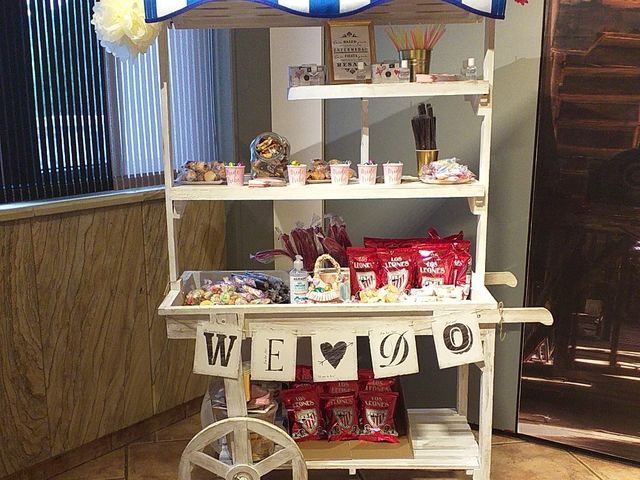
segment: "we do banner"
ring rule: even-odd
[[[193,371],[196,373],[227,378],[238,378],[241,356],[242,330],[240,326],[233,324],[211,322],[209,323],[198,323],[196,333],[196,340]]]
[[[276,330],[264,328],[258,328],[253,331],[251,351],[251,378],[257,380],[290,382],[295,380],[295,374],[297,347],[297,338],[292,332],[285,330]]]
[[[390,326],[386,326],[383,328],[369,330],[369,339],[371,354],[372,365],[375,378],[382,378],[403,375],[413,374],[419,371],[415,333],[413,327],[407,323],[394,323]]]
[[[484,357],[478,321],[474,319],[458,319],[456,320],[438,320],[433,322],[432,328],[436,352],[440,369],[461,365],[480,362],[484,360]]]

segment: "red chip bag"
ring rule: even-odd
[[[374,374],[373,369],[366,368],[359,368],[358,371],[358,381],[372,379],[374,378]]]
[[[332,395],[326,401],[324,409],[326,415],[328,430],[328,441],[351,440],[358,439],[359,428],[358,427],[358,412],[355,393],[346,395]]]
[[[375,379],[370,379],[360,381],[360,391],[377,392],[392,392],[394,387],[396,383],[396,378],[391,378]]]
[[[356,394],[359,390],[358,381],[337,381],[333,382],[327,382],[325,385],[325,393],[332,395],[347,394],[352,393]]]
[[[464,237],[464,232],[462,231],[452,235],[442,238],[439,234],[435,228],[432,227],[428,229],[427,233],[431,239],[441,242],[449,242],[462,241]]]
[[[380,442],[399,443],[398,437],[398,433],[395,427],[394,416],[398,393],[394,392],[365,392],[359,392],[359,398],[361,418],[360,417],[361,425],[359,439],[367,441]]]
[[[381,286],[380,271],[380,263],[375,249],[369,248],[357,248],[349,247],[347,251],[349,262],[351,289],[352,295],[356,294],[361,290],[374,289]]]
[[[429,238],[419,238],[397,239],[382,238],[364,237],[363,241],[366,248],[384,248],[388,249],[401,248],[411,248],[419,244],[423,244],[429,242]]]
[[[469,252],[470,248],[470,241],[461,240],[463,241],[455,241],[452,243],[453,247],[453,255],[454,259],[453,264],[452,281],[451,283],[456,286],[464,286],[466,283],[466,274],[471,261],[471,256]]]
[[[313,371],[311,366],[305,365],[297,365],[296,368],[295,381],[298,383],[313,383]]]
[[[433,244],[425,244],[418,246],[416,258],[417,262],[417,287],[419,288],[431,285],[450,285],[452,282],[454,257],[452,244],[442,243],[435,243]]]
[[[316,386],[309,386],[311,387],[286,390],[281,391],[281,396],[288,413],[291,436],[296,442],[326,438],[326,433],[324,419],[320,405],[320,398]]]
[[[401,291],[405,291],[414,287],[416,266],[414,249],[410,248],[398,248],[394,249],[377,249],[382,275],[382,285],[391,284]]]

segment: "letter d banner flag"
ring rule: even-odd
[[[413,374],[419,372],[415,334],[413,327],[407,323],[404,324],[392,322],[389,326],[373,329],[369,331],[369,339],[372,364],[375,378],[382,378],[403,375]]]
[[[197,325],[194,365],[194,373],[227,378],[238,378],[241,356],[242,330],[240,326],[232,324],[221,324],[213,323],[201,323]]]

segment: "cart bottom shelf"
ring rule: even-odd
[[[465,418],[457,414],[456,410],[446,409],[409,409],[407,413],[409,428],[407,437],[402,437],[399,444],[361,442],[357,441],[339,442],[315,441],[299,443],[309,469],[344,469],[348,470],[371,469],[473,470],[479,468],[479,448],[474,436]]]

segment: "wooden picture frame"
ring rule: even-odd
[[[372,21],[328,21],[325,27],[326,61],[328,68],[328,84],[363,83],[356,78],[357,64],[361,61],[365,63],[366,83],[371,83],[371,65],[376,62],[375,39]]]

